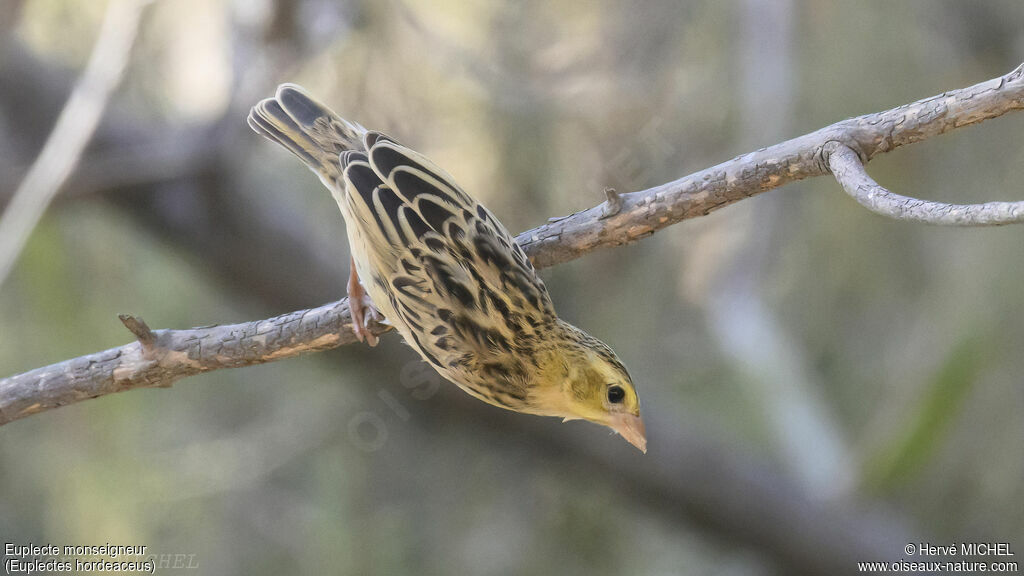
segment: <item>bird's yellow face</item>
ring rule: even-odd
[[[562,392],[567,410],[566,419],[583,419],[609,427],[646,454],[646,436],[644,424],[640,414],[638,396],[628,373],[609,348],[601,344],[601,349],[589,349],[574,362],[568,362],[568,379],[564,382]]]
[[[540,379],[533,388],[531,406],[526,411],[539,414],[562,417],[566,420],[582,419],[606,426],[617,432],[626,440],[642,451],[646,453],[646,436],[644,424],[640,415],[639,400],[630,376],[611,348],[576,328],[559,320],[559,324],[563,330],[560,338],[553,338],[557,343],[541,362]]]

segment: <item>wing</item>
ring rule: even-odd
[[[367,253],[379,283],[376,287],[389,302],[389,318],[424,358],[473,394],[493,403],[504,403],[509,399],[486,397],[490,394],[517,394],[516,387],[505,382],[499,391],[474,389],[461,376],[476,375],[475,380],[511,376],[523,371],[518,359],[530,356],[538,328],[556,318],[547,290],[527,257],[502,224],[484,207],[459,188],[447,174],[423,156],[378,133],[369,131],[364,140],[365,152],[347,152],[340,155],[350,211],[365,230]],[[371,286],[371,296],[378,299]]]

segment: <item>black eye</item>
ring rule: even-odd
[[[615,404],[622,402],[625,396],[625,392],[622,387],[617,385],[609,386],[607,393],[607,397],[609,402]]]

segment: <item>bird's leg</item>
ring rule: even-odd
[[[365,291],[359,279],[354,258],[350,258],[351,270],[347,288],[354,333],[360,342],[366,341],[371,347],[377,345],[378,339],[366,326],[369,319],[379,320],[380,316],[369,296]]]

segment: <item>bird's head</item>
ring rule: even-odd
[[[566,420],[583,419],[609,427],[646,454],[646,432],[640,413],[638,396],[628,372],[610,347],[575,327],[559,320],[563,335],[547,361],[544,371],[548,384],[542,398],[547,414],[562,417]]]

